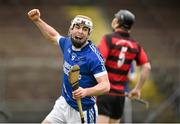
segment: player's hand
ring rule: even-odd
[[[86,96],[87,92],[86,94],[86,89],[85,89],[81,87],[78,88],[78,89],[72,92],[73,96],[73,98],[78,99],[80,99]]]
[[[128,94],[128,97],[131,99],[139,99],[141,95],[141,91],[136,89],[132,89]]]
[[[28,17],[33,21],[38,21],[40,18],[40,11],[37,9],[33,9],[28,12]]]

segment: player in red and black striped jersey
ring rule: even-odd
[[[100,43],[99,48],[100,51],[105,60],[105,65],[107,69],[109,78],[111,84],[111,88],[109,94],[98,96],[97,101],[98,108],[99,114],[98,121],[96,122],[111,123],[119,123],[121,117],[123,113],[125,97],[125,86],[127,85],[128,81],[128,73],[130,69],[131,65],[134,60],[136,61],[136,65],[141,66],[141,71],[140,78],[135,87],[128,93],[128,97],[132,99],[135,98],[140,98],[141,94],[141,90],[145,81],[149,74],[151,67],[146,53],[142,47],[135,40],[130,37],[130,30],[135,20],[135,16],[130,11],[126,10],[120,10],[119,12],[115,14],[115,18],[112,21],[112,27],[114,31],[113,33],[108,34],[104,36],[103,37]]]

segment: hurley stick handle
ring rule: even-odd
[[[150,108],[149,107],[149,102],[143,99],[141,99],[135,98],[134,100],[140,103],[145,105],[146,109]]]
[[[81,99],[77,99],[76,102],[77,100],[77,104],[78,106],[81,119],[81,122],[84,123],[85,121],[84,120],[84,116],[82,108]]]
[[[146,109],[149,109],[149,102],[143,99],[139,98],[133,98],[135,99],[131,99],[133,100],[144,105],[145,105]],[[125,94],[125,97],[128,97],[128,94]]]

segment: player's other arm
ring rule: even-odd
[[[137,53],[137,58],[135,59],[137,63],[137,65],[139,65],[141,67],[139,80],[138,81],[136,85],[128,95],[130,98],[140,98],[141,96],[141,90],[145,82],[145,81],[148,77],[150,73],[151,67],[151,65],[148,59],[147,55],[142,47],[138,47],[140,48],[138,54]]]
[[[93,87],[87,88],[83,88],[79,87],[77,90],[73,91],[73,94],[76,99],[78,98],[82,98],[86,96],[96,96],[107,93],[108,91],[109,93],[110,88],[110,84],[109,82],[108,75],[106,74],[103,75],[98,77],[96,77],[96,79],[98,83],[98,84]]]
[[[151,67],[150,63],[146,63],[142,65],[141,68],[140,77],[139,81],[136,86],[135,88],[139,90],[141,90],[143,86],[145,81],[148,77],[151,69]]]
[[[56,30],[41,19],[40,16],[41,15],[39,10],[37,9],[33,9],[28,12],[28,16],[36,25],[40,30],[45,38],[49,41],[53,43],[54,44],[58,44],[57,41],[57,39],[60,35]]]
[[[87,96],[96,96],[107,93],[108,91],[109,93],[110,87],[109,79],[107,74],[104,74],[104,75],[97,77],[96,76],[97,83],[98,81],[98,84],[91,88],[87,88],[87,92],[88,92]]]
[[[146,63],[142,65],[141,64],[141,68],[139,80],[136,85],[133,89],[129,94],[130,99],[131,98],[135,98],[133,97],[138,98],[140,98],[141,94],[141,90],[144,84],[150,73],[151,67],[150,63],[148,63],[150,62]]]

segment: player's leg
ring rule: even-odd
[[[81,118],[79,112],[70,106],[69,106],[65,115],[65,117],[66,123],[71,124],[80,124],[81,122]],[[96,103],[94,106],[87,110],[83,111],[84,119],[85,123],[91,124],[95,124],[96,123],[96,119],[98,114]]]
[[[100,95],[102,96],[98,96],[97,99],[98,113],[97,123],[109,123],[110,111],[111,111],[110,106],[109,106],[111,101],[109,99],[110,96],[104,95]]]
[[[68,107],[64,98],[65,97],[60,96],[62,97],[59,97],[56,101],[54,106],[52,110],[46,117],[42,122],[44,124],[60,123],[65,123],[66,121],[64,118],[65,115],[67,111],[66,109],[68,109]]]
[[[113,124],[119,124],[120,123],[120,119],[116,119],[110,118],[109,121],[110,124],[112,123]]]
[[[51,124],[51,122],[45,119],[44,119],[41,124]]]
[[[97,119],[97,123],[108,123],[109,121],[109,116],[99,114]]]
[[[123,114],[124,109],[125,97],[123,96],[114,96],[114,102],[112,106],[112,110],[111,108],[112,112],[112,114],[111,112],[109,123],[119,124],[122,116]]]

